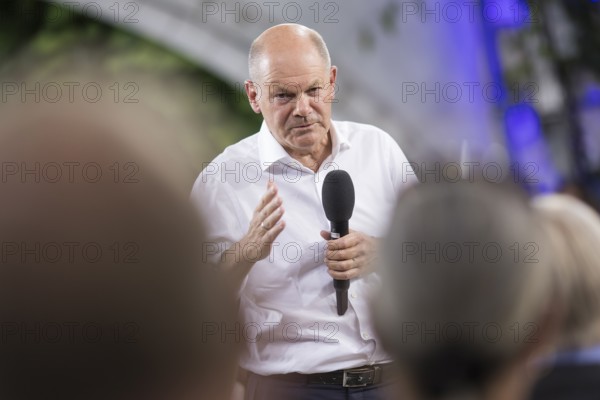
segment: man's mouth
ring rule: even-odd
[[[307,124],[299,125],[293,127],[293,129],[300,129],[307,128],[313,125],[315,123],[311,123]]]

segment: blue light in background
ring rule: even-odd
[[[560,190],[563,183],[562,178],[552,163],[551,156],[543,135],[538,114],[534,108],[527,104],[518,104],[507,108],[505,115],[505,122],[507,146],[512,159],[513,175],[519,183],[526,187],[531,194],[551,193]]]
[[[595,84],[589,84],[586,88],[582,97],[581,105],[583,108],[594,107],[600,107],[600,86]]]
[[[586,86],[579,101],[579,111],[578,115],[582,130],[583,148],[588,164],[596,173],[596,177],[591,179],[587,182],[589,191],[594,193],[595,197],[600,199],[600,181],[598,173],[600,170],[600,84],[593,82],[589,82]]]
[[[532,17],[527,0],[482,0],[482,17],[488,24],[496,29],[505,28],[521,28],[527,24],[535,22],[535,17]]]

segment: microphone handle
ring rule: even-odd
[[[333,285],[336,292],[337,312],[339,316],[344,315],[347,310],[348,306],[348,292],[350,281],[348,280],[343,280],[333,279]],[[335,222],[331,222],[331,238],[334,240],[343,237],[349,233],[349,225],[348,221],[339,221]]]

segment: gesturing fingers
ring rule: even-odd
[[[284,213],[284,209],[281,205],[271,211],[259,224],[260,228],[265,232],[262,233],[267,233],[278,226],[278,223],[281,219]],[[262,213],[258,215],[262,218]]]
[[[277,194],[278,190],[275,184],[269,181],[267,185],[267,191],[262,197],[254,212],[254,215],[260,214],[261,212],[265,212],[268,207],[273,204],[273,200],[277,198]]]
[[[247,258],[254,263],[256,261],[264,258],[269,254],[272,244],[285,227],[285,223],[282,219],[284,212],[281,199],[277,194],[277,188],[274,183],[269,182],[267,186],[267,191],[262,197],[259,203],[255,209],[247,233],[242,240],[246,247],[254,250],[254,252],[247,254]]]
[[[255,227],[259,229],[259,233],[264,234],[277,225],[281,218],[284,212],[282,205],[282,199],[277,194],[277,188],[273,183],[269,182],[267,191],[255,211],[254,217],[252,222]]]
[[[278,235],[282,232],[285,227],[285,222],[282,220],[276,223],[268,229],[265,229],[265,231],[262,238],[263,242],[266,243],[273,242]]]

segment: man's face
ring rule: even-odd
[[[317,151],[328,144],[328,134],[331,123],[331,104],[334,98],[334,86],[336,78],[336,67],[328,68],[325,61],[313,47],[303,45],[304,49],[296,47],[287,51],[266,52],[259,62],[257,82],[246,81],[246,88],[251,105],[254,111],[262,114],[271,132],[279,143],[292,155],[301,155]]]

